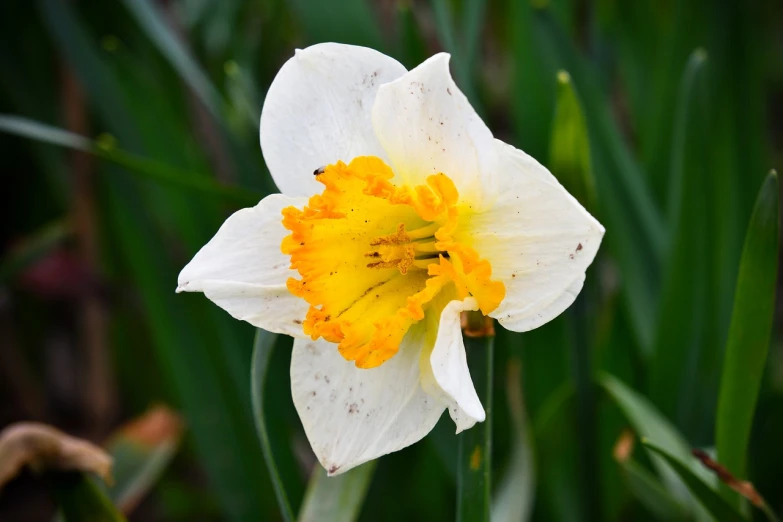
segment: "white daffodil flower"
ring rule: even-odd
[[[485,419],[485,413],[470,378],[459,322],[460,311],[479,310],[513,331],[527,331],[550,321],[575,301],[605,230],[535,159],[495,138],[449,75],[449,54],[437,54],[410,71],[391,58],[368,48],[328,43],[299,50],[280,70],[268,91],[260,121],[260,142],[267,165],[281,193],[265,197],[257,206],[235,212],[180,273],[178,291],[199,291],[235,317],[267,330],[295,337],[291,366],[292,397],[314,452],[330,475],[341,473],[367,461],[405,447],[426,436],[446,408],[460,432]]]

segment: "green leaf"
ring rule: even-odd
[[[774,316],[779,244],[779,191],[777,175],[773,170],[767,177],[759,193],[746,235],[739,270],[732,317],[726,349],[720,388],[715,436],[718,460],[733,474],[742,480],[746,475],[748,444],[769,346]],[[726,488],[724,495],[733,505],[738,505],[740,497]]]
[[[11,115],[0,115],[0,131],[26,138],[79,151],[89,152],[93,146],[90,140],[69,131],[25,118]]]
[[[566,71],[560,71],[557,76],[558,83],[556,104],[550,143],[549,166],[552,172],[569,192],[584,206],[591,212],[595,212],[595,185],[591,169],[590,148],[588,133],[582,109],[569,75]]]
[[[530,519],[535,498],[535,466],[531,432],[525,409],[521,379],[521,362],[517,359],[510,359],[507,365],[506,392],[512,424],[512,435],[513,447],[506,474],[499,485],[491,509],[491,522],[517,522]]]
[[[696,462],[691,459],[690,447],[683,437],[666,418],[661,415],[647,399],[612,376],[604,373],[600,375],[598,381],[616,403],[632,425],[636,433],[641,437],[653,439],[670,453],[685,462],[689,462],[693,473],[697,474],[706,480],[710,478],[708,473]],[[688,502],[688,497],[684,493],[680,479],[665,460],[655,455],[651,455],[653,464],[661,475],[669,491],[681,501]]]
[[[661,215],[653,200],[645,183],[645,178],[614,122],[593,70],[577,52],[566,33],[553,18],[551,12],[545,8],[534,12],[532,23],[538,50],[555,66],[568,71],[583,108],[588,130],[597,198],[601,216],[608,230],[607,240],[622,270],[624,295],[639,343],[646,356],[651,356],[658,270],[666,239],[666,233]]]
[[[162,54],[166,57],[177,72],[198,96],[210,112],[219,120],[225,108],[225,103],[219,92],[212,84],[209,79],[178,38],[169,27],[158,12],[156,7],[147,0],[122,0],[126,7],[136,19],[140,27],[155,44]]]
[[[492,393],[494,337],[488,336],[479,338],[465,337],[465,346],[467,353],[468,364],[476,391],[486,413],[486,420],[461,433],[458,437],[457,510],[457,522],[489,522],[491,497],[492,425]]]
[[[647,439],[642,439],[642,443],[650,450],[665,461],[678,475],[693,495],[709,513],[719,522],[740,522],[746,520],[715,491],[708,486],[700,477],[695,474],[690,463],[696,460],[689,456],[685,460],[673,454],[665,448]]]
[[[328,478],[326,472],[318,463],[313,470],[298,521],[303,522],[353,522],[358,518],[376,467],[376,461],[371,461],[340,475]]]
[[[401,63],[409,69],[414,68],[428,57],[426,46],[414,12],[411,5],[407,2],[397,2],[397,56]]]
[[[553,58],[544,52],[540,35],[533,31],[535,21],[533,2],[525,1],[507,2],[508,10],[505,14],[510,26],[510,49],[513,66],[511,72],[511,81],[510,110],[513,117],[514,130],[520,145],[526,152],[541,162],[546,161],[550,145],[551,121],[555,99],[555,91],[552,87],[552,79],[557,67],[551,63]]]
[[[167,389],[174,395],[190,426],[189,435],[199,467],[204,470],[208,485],[200,491],[219,500],[224,519],[235,522],[263,519],[273,502],[272,488],[263,467],[263,455],[255,434],[249,390],[252,329],[230,318],[201,295],[174,295],[178,271],[218,227],[225,210],[218,205],[192,199],[184,191],[140,182],[115,166],[102,164],[99,169],[112,175],[99,179],[102,233],[125,287],[137,289],[139,298],[134,310],[143,314],[147,327],[137,340],[148,342]],[[187,166],[197,172],[207,172],[205,157],[191,133],[193,125],[179,81],[171,82],[169,68],[161,69],[157,60],[145,61],[145,67],[138,67],[138,60],[107,55],[99,47],[99,37],[91,33],[71,3],[54,0],[39,0],[36,4],[52,42],[77,77],[90,105],[88,113],[96,118],[96,124],[110,132],[127,151],[147,157],[165,158],[167,164]],[[142,48],[147,39],[135,43]],[[179,109],[170,115],[169,108]]]
[[[117,148],[111,136],[105,135],[95,142],[65,130],[42,123],[11,115],[0,114],[0,131],[6,132],[45,143],[87,152],[126,168],[132,173],[155,182],[190,190],[203,194],[218,197],[226,201],[244,205],[253,205],[262,198],[262,194],[251,189],[237,187],[221,184],[208,177],[194,174]]]
[[[252,358],[251,379],[251,394],[254,418],[257,431],[264,457],[281,513],[285,522],[293,522],[295,517],[275,460],[275,453],[272,449],[266,423],[264,412],[264,404],[266,377],[277,335],[258,328],[256,334]]]
[[[462,23],[458,24],[452,10],[453,4],[447,0],[431,0],[437,34],[443,48],[454,56],[451,65],[454,71],[457,84],[473,105],[477,105],[475,78],[475,68],[479,47],[482,27],[486,10],[485,0],[466,0],[463,4]]]
[[[580,481],[579,447],[580,442],[579,433],[575,420],[576,396],[572,381],[568,380],[552,392],[541,406],[533,422],[540,485],[537,506],[546,506],[554,520],[566,520],[578,522],[590,520]],[[524,336],[535,332],[527,332]]]
[[[49,479],[51,489],[65,522],[124,522],[125,519],[101,490],[86,474],[79,472],[61,472],[50,474]]]
[[[619,463],[626,484],[635,497],[658,519],[662,521],[688,520],[688,516],[686,508],[666,491],[655,476],[638,463],[629,458]]]
[[[164,407],[155,407],[141,417],[127,424],[112,436],[104,448],[113,459],[112,473],[114,481],[108,492],[110,499],[125,513],[130,513],[143,497],[157,482],[174,457],[181,441],[183,425],[178,415]]]
[[[710,173],[705,160],[708,155],[706,52],[700,49],[693,52],[683,75],[672,146],[670,210],[669,220],[673,233],[668,259],[665,266],[651,368],[650,395],[663,413],[675,420],[676,424],[687,433],[692,433],[695,420],[699,418],[695,410],[705,408],[696,399],[696,392],[702,382],[698,372],[708,344],[708,327],[710,320],[709,282],[712,271],[712,260],[708,254],[712,231],[709,225]]]

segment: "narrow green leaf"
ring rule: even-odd
[[[539,35],[533,31],[535,21],[533,3],[528,1],[507,2],[508,10],[505,14],[509,25],[511,57],[513,61],[511,72],[510,112],[513,117],[514,130],[522,149],[541,162],[545,162],[547,158],[551,133],[551,122],[555,100],[555,91],[552,87],[552,76],[558,68],[552,63],[554,59],[543,50]]]
[[[552,392],[541,406],[533,422],[536,453],[539,464],[538,469],[540,486],[536,505],[547,509],[552,519],[579,522],[590,520],[580,482],[579,445],[581,441],[575,419],[576,398],[573,384],[569,379]]]
[[[532,512],[535,496],[535,466],[531,432],[525,409],[521,379],[521,364],[518,359],[511,359],[507,365],[506,388],[506,394],[511,418],[513,447],[506,474],[499,485],[491,510],[491,522],[517,522],[528,520]]]
[[[608,103],[604,103],[598,83],[587,63],[579,54],[571,41],[563,30],[553,18],[549,8],[538,9],[535,19],[537,21],[536,28],[542,37],[541,41],[547,44],[549,51],[553,53],[561,67],[568,70],[580,95],[588,122],[593,121],[603,144],[608,150],[617,168],[612,174],[626,191],[631,203],[629,207],[631,213],[638,216],[646,239],[650,241],[659,255],[664,244],[665,232],[660,213],[646,187],[638,165],[634,160],[631,151],[623,141],[619,130],[613,122]]]
[[[88,152],[92,149],[92,144],[89,139],[68,131],[32,120],[26,118],[10,115],[0,115],[0,131],[26,138],[67,148]]]
[[[550,143],[549,168],[568,191],[584,206],[591,212],[595,212],[595,185],[591,168],[590,147],[587,128],[580,102],[575,91],[569,74],[564,70],[557,73],[557,96]]]
[[[492,393],[494,337],[489,336],[480,338],[464,337],[468,363],[475,388],[486,413],[485,421],[463,432],[459,436],[457,487],[457,522],[489,522],[491,497],[492,423]]]
[[[216,196],[226,201],[244,205],[253,205],[262,198],[262,194],[251,189],[221,184],[209,177],[193,174],[157,161],[146,158],[117,148],[110,136],[106,136],[94,142],[86,138],[62,129],[21,117],[0,114],[0,130],[9,133],[50,144],[87,152],[126,168],[131,172],[152,181],[195,191],[207,195]]]
[[[759,193],[747,231],[738,274],[733,313],[727,343],[720,389],[716,427],[716,441],[718,461],[740,479],[745,478],[748,443],[768,351],[774,316],[779,244],[779,192],[777,174],[773,171],[767,177]],[[733,504],[738,505],[740,497],[726,488],[723,495]]]
[[[484,0],[468,0],[464,1],[462,23],[457,24],[453,9],[453,4],[447,0],[431,0],[437,34],[443,48],[454,56],[451,65],[454,71],[457,84],[474,106],[477,105],[475,78],[474,70],[486,8]]]
[[[627,459],[619,463],[626,484],[638,501],[643,505],[659,520],[667,522],[669,521],[688,520],[687,510],[681,503],[668,493],[655,476],[637,462],[631,459]]]
[[[126,7],[136,19],[140,27],[155,44],[159,50],[169,61],[174,68],[197,95],[212,114],[219,120],[225,108],[225,103],[219,92],[213,85],[198,64],[162,18],[156,7],[147,0],[122,0]]]
[[[460,39],[463,43],[463,58],[465,62],[467,70],[471,73],[475,70],[480,52],[480,46],[482,42],[482,30],[484,25],[487,7],[487,0],[467,0],[463,2],[463,9]]]
[[[697,474],[705,480],[709,480],[709,473],[690,457],[690,447],[687,442],[671,423],[643,396],[612,376],[604,373],[600,375],[598,382],[616,403],[632,425],[635,431],[639,436],[655,440],[670,453],[685,462],[689,462],[691,466],[691,471]],[[680,500],[685,502],[689,499],[684,493],[681,482],[665,460],[656,455],[652,455],[652,461],[670,492]]]
[[[79,472],[61,472],[50,474],[49,479],[51,489],[65,522],[124,522],[125,519],[101,490],[86,474]]]
[[[376,467],[376,461],[371,461],[336,477],[327,477],[326,471],[317,463],[311,477],[298,521],[303,522],[354,522],[358,517]]]
[[[82,86],[89,96],[90,104],[97,108],[103,120],[120,139],[125,147],[134,152],[141,152],[143,139],[123,98],[121,85],[114,75],[109,74],[97,51],[97,46],[70,5],[54,0],[38,0],[38,10],[48,31],[58,49],[77,75]]]
[[[545,8],[534,12],[531,23],[537,49],[554,66],[568,71],[583,107],[590,139],[591,157],[600,214],[611,234],[607,234],[607,241],[622,270],[624,297],[629,308],[633,326],[645,355],[651,356],[658,272],[666,240],[666,232],[660,212],[653,200],[645,183],[645,178],[623,138],[613,119],[593,71],[578,53],[567,34],[553,18],[550,11]]]
[[[252,189],[222,184],[215,181],[210,177],[192,174],[166,164],[124,151],[120,149],[99,147],[92,150],[95,155],[124,167],[132,173],[159,183],[163,183],[180,188],[185,188],[206,195],[218,197],[226,201],[241,205],[254,205],[263,197],[262,193]]]
[[[426,46],[414,12],[411,5],[407,2],[397,2],[397,57],[404,66],[411,70],[428,57]]]
[[[665,448],[648,439],[642,439],[642,443],[655,454],[666,461],[678,475],[693,495],[709,513],[719,522],[738,522],[746,520],[715,491],[708,486],[700,477],[695,474],[690,463],[696,460],[689,456],[685,460],[673,454]]]
[[[654,357],[651,362],[650,395],[663,413],[672,418],[685,433],[692,433],[695,419],[699,419],[695,410],[705,406],[696,402],[696,391],[700,382],[698,373],[707,343],[710,304],[708,295],[712,264],[708,251],[712,231],[708,221],[709,190],[711,174],[705,161],[708,153],[706,53],[700,49],[693,52],[684,72],[679,98],[672,150],[670,209],[669,221],[673,233],[668,259],[664,268],[663,281],[654,346]]]
[[[264,413],[264,395],[267,372],[277,335],[258,328],[256,334],[252,358],[251,379],[251,395],[254,418],[257,431],[266,464],[284,522],[293,522],[295,518],[282,480],[275,461],[274,453],[271,446]]]
[[[155,358],[190,427],[189,434],[199,464],[208,479],[208,492],[218,500],[225,520],[238,522],[262,519],[272,503],[272,489],[263,468],[263,456],[255,433],[249,394],[250,330],[233,320],[201,295],[174,295],[178,270],[219,225],[222,212],[217,205],[207,205],[169,187],[143,185],[113,165],[100,165],[113,174],[100,180],[102,213],[101,225],[126,283],[137,289],[140,299],[138,310],[144,313]],[[38,0],[38,11],[57,50],[71,67],[85,91],[90,113],[128,151],[148,158],[152,152],[174,165],[204,164],[196,154],[185,157],[180,145],[190,140],[188,121],[172,126],[172,121],[149,107],[166,108],[165,97],[181,97],[182,90],[154,76],[160,71],[150,62],[151,69],[111,63],[99,48],[99,38],[89,29],[71,3],[54,0]],[[155,88],[132,89],[128,85],[143,87],[143,75]],[[109,141],[103,141],[104,148],[111,149]],[[183,239],[175,245],[172,237]],[[179,116],[186,119],[186,109]]]

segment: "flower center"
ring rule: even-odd
[[[339,353],[362,369],[376,367],[393,356],[411,325],[421,320],[435,297],[443,290],[460,300],[470,295],[476,298],[483,313],[488,314],[498,306],[505,294],[504,284],[491,280],[491,266],[471,248],[452,239],[461,215],[471,210],[458,204],[458,193],[452,181],[445,174],[429,175],[425,185],[397,187],[391,183],[394,172],[378,157],[359,157],[347,165],[341,161],[316,172],[317,180],[325,186],[323,193],[312,197],[303,209],[289,207],[283,210],[283,224],[291,233],[281,244],[282,253],[291,256],[291,268],[299,272],[301,279],[289,278],[288,289],[311,305],[303,325],[305,334],[339,344]]]

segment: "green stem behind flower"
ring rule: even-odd
[[[489,336],[478,338],[465,337],[465,346],[472,380],[480,400],[486,411],[486,420],[459,435],[457,490],[457,522],[489,522],[490,510],[492,439],[492,386],[494,343],[494,337]]]

